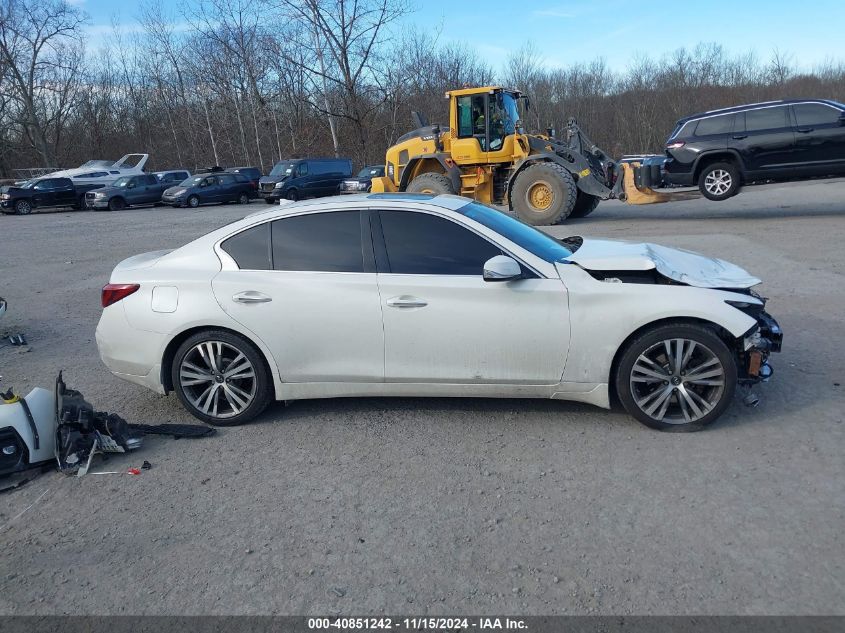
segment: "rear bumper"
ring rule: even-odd
[[[138,329],[131,326],[126,317],[124,308],[119,302],[104,309],[96,329],[95,338],[101,360],[114,375],[125,380],[144,386],[158,393],[165,394],[161,379],[161,363],[162,353],[166,343],[166,337],[161,334]]]
[[[664,179],[667,184],[678,186],[691,186],[695,185],[694,172],[694,165],[691,163],[681,163],[673,158],[668,158],[663,166]]]

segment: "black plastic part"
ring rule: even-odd
[[[33,416],[26,400],[22,398],[19,402],[25,414],[33,436],[34,447],[37,451],[40,447],[40,440],[37,427]]]

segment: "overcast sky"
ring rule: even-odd
[[[530,40],[549,66],[563,66],[580,61],[590,61],[601,55],[614,70],[623,70],[630,58],[645,52],[657,57],[683,46],[690,48],[700,42],[717,42],[732,54],[754,51],[760,59],[767,60],[775,49],[789,53],[794,64],[806,68],[831,59],[845,62],[845,0],[813,0],[799,4],[793,0],[709,0],[705,2],[686,0],[641,1],[621,0],[553,0],[456,2],[452,0],[413,0],[417,9],[403,20],[408,27],[428,29],[442,42],[461,41],[471,46],[498,72],[509,54]],[[92,17],[90,44],[96,46],[97,37],[106,36],[116,15],[124,28],[131,29],[137,26],[135,3],[110,0],[72,0]]]

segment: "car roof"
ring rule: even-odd
[[[465,197],[449,194],[433,195],[435,194],[407,193],[385,193],[353,194],[337,197],[309,199],[277,206],[250,214],[245,218],[257,218],[261,216],[283,217],[313,207],[320,207],[337,208],[351,206],[358,208],[370,208],[377,207],[379,201],[407,203],[423,203],[427,205],[453,211],[459,209],[474,201]],[[403,209],[414,210],[416,206],[391,205],[391,209]]]
[[[684,124],[690,121],[713,116],[730,114],[755,109],[785,105],[805,103],[816,103],[831,106],[841,110],[842,105],[834,101],[826,99],[786,99],[784,100],[777,100],[754,103],[741,105],[701,112],[681,118],[677,122],[678,125]]]

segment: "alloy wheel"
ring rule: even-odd
[[[719,404],[725,389],[726,371],[717,355],[707,346],[699,342],[683,338],[672,338],[655,343],[639,355],[631,370],[629,381],[632,396],[637,407],[653,420],[670,424],[686,424],[700,420]]]
[[[179,367],[179,375],[180,385],[186,398],[199,412],[215,418],[224,419],[237,416],[249,407],[256,398],[257,384],[255,368],[244,353],[229,343],[212,340],[199,343],[190,349],[183,357]]]
[[[727,171],[722,169],[715,169],[707,174],[704,185],[707,191],[714,195],[721,196],[725,195],[731,188],[733,181],[731,174]]]
[[[15,207],[16,213],[20,215],[26,215],[31,213],[32,208],[29,202],[21,200],[17,202]]]

